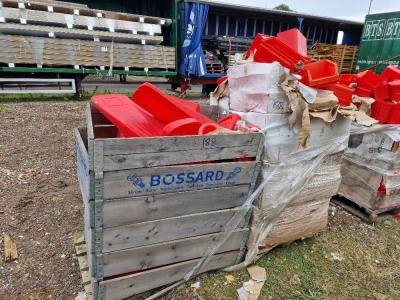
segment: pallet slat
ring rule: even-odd
[[[158,194],[151,196],[145,196],[105,201],[103,205],[103,224],[104,228],[112,227],[132,223],[137,223],[197,213],[230,208],[240,206],[246,200],[249,189],[249,185],[238,185],[238,186],[218,188],[214,189],[197,190],[185,192]]]
[[[132,275],[120,278],[113,279],[100,282],[99,287],[100,291],[104,290],[105,299],[110,300],[119,300],[154,288],[173,283],[182,279],[197,264],[198,260],[192,260],[190,261],[184,262]],[[227,253],[214,255],[210,260],[209,264],[205,266],[201,272],[204,272],[230,266],[234,264],[238,255],[238,251],[233,251]]]
[[[104,253],[104,277],[108,277],[120,274],[124,274],[129,272],[149,269],[202,257],[208,248],[218,235],[217,233],[208,235],[183,239],[157,244],[108,253]],[[238,250],[238,248],[241,244],[243,237],[250,229],[243,229],[234,232],[228,240],[218,249],[217,254],[234,250]]]
[[[221,231],[238,209],[228,209],[230,210],[215,211],[203,213],[170,218],[165,219],[108,228],[103,229],[103,254],[112,251],[144,246],[163,242],[208,234]],[[238,226],[240,229],[244,224],[244,219]]]

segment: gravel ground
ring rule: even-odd
[[[0,300],[39,299],[74,299],[79,291],[83,291],[77,259],[74,253],[73,234],[79,232],[83,227],[83,207],[76,176],[73,128],[84,125],[85,106],[78,102],[62,102],[38,102],[6,104],[5,109],[0,115],[0,231],[10,236],[17,246],[19,257],[16,261],[4,262],[3,234],[0,238]]]

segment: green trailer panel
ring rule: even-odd
[[[370,69],[380,74],[389,65],[399,65],[400,59],[400,12],[392,12],[390,13],[386,13],[371,15],[367,15],[361,39],[356,70],[359,71]]]

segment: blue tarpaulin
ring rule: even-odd
[[[201,44],[201,40],[206,22],[209,8],[208,5],[188,2],[185,7],[185,24],[186,32],[182,48],[182,54],[183,60],[180,66],[179,71],[180,74],[186,77],[196,76],[199,77],[206,75],[206,64]]]

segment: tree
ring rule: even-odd
[[[277,10],[286,11],[293,12],[293,10],[289,8],[289,6],[285,4],[281,4],[277,6],[272,9]]]

